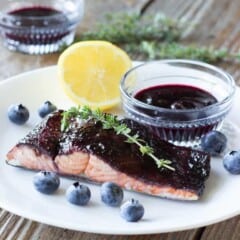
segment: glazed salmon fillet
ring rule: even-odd
[[[132,130],[133,134],[137,134],[154,149],[154,154],[160,159],[167,159],[171,161],[171,165],[176,170],[174,171],[165,168],[159,169],[151,158],[146,155],[143,156],[136,145],[127,143],[126,138],[122,135],[116,135],[112,129],[103,129],[101,123],[90,120],[80,124],[73,120],[67,131],[62,132],[60,128],[62,111],[58,111],[51,115],[25,137],[16,144],[7,154],[7,163],[14,166],[19,166],[33,170],[46,170],[53,171],[66,176],[84,177],[92,181],[100,183],[108,181],[114,182],[125,189],[156,196],[173,199],[186,200],[197,200],[202,194],[204,190],[206,181],[210,172],[210,159],[209,155],[203,152],[184,147],[176,146],[151,135],[146,127],[132,120],[127,119],[121,120]]]

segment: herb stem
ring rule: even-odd
[[[168,164],[171,164],[171,161],[169,160],[162,159],[158,159],[156,156],[151,153],[148,155],[154,160],[158,167],[159,168],[163,168],[161,167],[168,168],[170,170],[175,171],[175,168],[172,167]]]
[[[155,162],[159,168],[164,167],[169,169],[170,170],[174,171],[176,170],[172,167],[168,165],[172,162],[171,161],[163,159],[159,159],[153,154],[149,152],[148,154]],[[134,139],[136,138],[134,138],[128,134],[122,134],[124,135],[137,145],[141,148],[139,149],[146,147],[143,145],[139,142]]]

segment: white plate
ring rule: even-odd
[[[5,209],[18,215],[44,223],[60,227],[76,230],[98,233],[113,234],[142,234],[157,233],[184,230],[218,222],[234,216],[240,214],[240,206],[239,202],[240,196],[239,186],[240,180],[240,176],[234,176],[227,173],[223,168],[221,159],[213,159],[211,175],[206,184],[206,188],[203,196],[198,202],[185,202],[169,200],[139,194],[125,191],[125,200],[132,197],[137,199],[145,206],[145,213],[144,217],[140,222],[134,223],[128,223],[120,217],[119,208],[111,208],[103,205],[100,200],[99,186],[89,184],[92,194],[91,203],[85,207],[79,207],[69,204],[66,200],[64,195],[66,189],[73,181],[61,178],[61,187],[57,193],[49,196],[41,194],[34,190],[32,180],[34,173],[29,171],[12,167],[5,164],[5,156],[8,150],[36,124],[40,119],[37,114],[38,107],[46,100],[50,100],[59,107],[66,108],[73,104],[65,97],[57,83],[57,71],[56,66],[54,66],[22,74],[0,83],[0,189],[0,206]],[[31,115],[29,123],[24,126],[16,126],[9,121],[6,114],[8,106],[13,103],[21,103],[25,105],[29,108]],[[229,136],[231,149],[240,149],[240,128],[239,130],[240,118],[239,111],[236,103],[228,119],[232,123],[225,126]],[[235,103],[240,102],[240,91],[238,88]]]

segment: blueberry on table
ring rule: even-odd
[[[143,217],[144,213],[144,208],[142,204],[140,204],[138,200],[132,199],[123,204],[120,209],[120,213],[123,219],[124,218],[126,221],[131,222],[136,222],[140,220]]]
[[[40,106],[38,110],[39,116],[43,118],[47,116],[49,114],[55,111],[56,109],[57,111],[57,107],[49,101],[44,102],[41,106]]]
[[[225,135],[218,131],[214,130],[204,135],[201,139],[201,146],[202,150],[207,152],[213,156],[215,156],[219,155],[226,149],[227,143],[227,139]]]
[[[28,121],[29,117],[29,111],[26,107],[21,104],[13,104],[15,105],[11,105],[8,109],[8,117],[10,121],[18,125],[22,125]]]
[[[228,153],[224,156],[223,161],[223,165],[226,170],[232,174],[240,174],[240,151],[232,151]]]
[[[66,197],[69,202],[75,205],[84,206],[89,202],[91,195],[90,189],[85,185],[80,184],[79,182],[75,182],[67,189],[66,193]]]
[[[103,183],[100,190],[101,198],[102,202],[109,206],[113,207],[120,206],[121,203],[123,199],[123,191],[121,187],[116,184],[112,182],[107,182]]]
[[[56,173],[48,171],[41,171],[35,175],[33,181],[35,189],[40,192],[46,194],[50,194],[54,192],[59,188],[60,182],[59,176]]]

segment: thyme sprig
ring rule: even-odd
[[[138,45],[129,43],[124,46],[127,52],[129,52],[134,55],[140,55],[141,59],[146,59],[146,58],[151,60],[156,59],[186,59],[197,60],[206,62],[211,63],[215,63],[221,61],[231,60],[235,60],[239,58],[237,55],[231,54],[225,49],[217,49],[211,46],[209,47],[202,46],[198,46],[194,44],[186,45],[174,42],[175,43],[164,43],[152,41],[143,41]]]
[[[73,107],[68,110],[63,112],[62,117],[61,126],[61,130],[64,131],[69,127],[70,122],[72,118],[79,118],[83,120],[94,119],[101,122],[104,129],[113,129],[117,135],[121,134],[127,138],[126,142],[136,144],[139,148],[142,155],[147,155],[152,158],[155,162],[158,168],[166,168],[173,171],[175,170],[171,165],[171,161],[164,159],[160,159],[155,156],[153,148],[151,147],[137,134],[132,135],[132,130],[125,124],[118,120],[117,116],[110,114],[104,113],[99,110],[93,110],[86,106],[82,106],[80,107]]]
[[[150,15],[141,16],[137,13],[125,14],[127,13],[115,13],[114,15],[108,14],[105,17],[105,21],[96,25],[95,29],[90,31],[84,32],[76,39],[76,41],[83,40],[93,40],[93,39],[109,41],[116,44],[137,43],[146,40],[165,41],[170,42],[180,40],[182,30],[185,25],[183,22],[177,21],[162,14]]]

